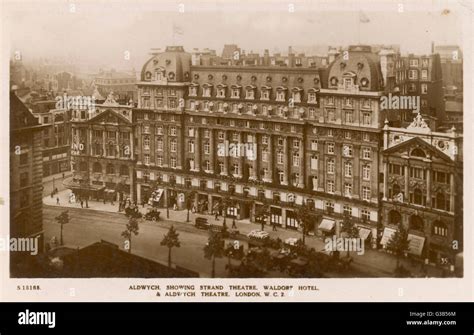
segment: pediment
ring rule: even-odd
[[[452,163],[453,159],[448,155],[429,143],[418,137],[414,137],[410,139],[395,145],[391,147],[384,150],[383,154],[398,154],[401,156],[408,156],[415,159],[423,158],[422,154],[427,155],[424,158],[428,158],[432,159],[435,158],[440,159],[444,161]]]
[[[101,123],[119,125],[131,125],[131,123],[126,117],[115,111],[108,109],[107,109],[89,120],[88,123]]]

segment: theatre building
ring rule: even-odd
[[[408,229],[410,243],[408,253],[434,263],[446,265],[453,264],[455,255],[462,251],[462,135],[458,134],[454,128],[447,132],[436,132],[431,130],[419,113],[407,128],[396,128],[385,126],[383,132],[383,147],[382,158],[383,184],[382,221],[384,228],[382,232],[381,243],[384,248],[388,240],[400,223]],[[450,263],[442,260],[448,258]]]
[[[73,110],[71,121],[72,142],[71,147],[71,157],[73,176],[65,180],[64,184],[78,196],[85,198],[98,199],[111,202],[134,196],[133,180],[134,176],[133,143],[132,105],[122,105],[115,101],[111,93],[102,105],[96,105],[94,109]]]
[[[377,233],[378,209],[378,154],[380,133],[383,125],[379,116],[379,100],[382,93],[383,80],[377,58],[368,47],[351,47],[348,58],[341,54],[328,68],[301,67],[217,65],[207,66],[191,65],[191,55],[181,47],[167,47],[165,52],[155,54],[144,66],[138,84],[138,107],[133,111],[136,139],[136,195],[138,202],[148,202],[152,194],[163,194],[157,204],[183,207],[187,191],[194,190],[194,205],[198,211],[213,212],[224,199],[231,200],[227,215],[251,221],[258,206],[269,204],[271,208],[270,222],[283,227],[298,229],[295,214],[301,204],[309,204],[318,219],[316,227],[317,233],[336,230],[339,222],[346,216],[351,218],[364,228],[364,236],[375,240]]]

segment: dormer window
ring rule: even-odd
[[[246,87],[246,96],[245,98],[247,99],[251,99],[252,101],[255,97],[255,86],[251,85],[250,85]]]
[[[267,86],[265,86],[261,88],[261,94],[260,99],[263,100],[269,100],[270,98],[271,87]]]
[[[204,84],[206,85],[203,85],[203,95],[201,96],[206,97],[211,97],[212,91],[212,85],[208,84]]]
[[[155,70],[155,79],[156,81],[160,81],[164,79],[165,77],[165,70],[162,68],[158,68],[156,69]]]
[[[197,96],[198,89],[198,85],[196,84],[192,84],[189,88],[189,96],[195,96],[193,97]]]
[[[226,94],[226,86],[224,85],[219,85],[217,86],[216,97],[219,98],[225,98]]]
[[[239,99],[240,98],[240,94],[241,86],[233,86],[232,89],[231,94],[231,98],[235,99]]]
[[[316,94],[316,90],[312,89],[308,91],[308,96],[307,103],[309,103],[316,104],[317,102]]]
[[[276,101],[285,101],[286,99],[286,88],[282,87],[278,87],[280,88],[277,88],[276,97]]]
[[[292,94],[292,96],[293,102],[298,103],[302,102],[301,101],[302,93],[302,89],[300,88],[294,88]]]

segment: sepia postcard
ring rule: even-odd
[[[473,301],[471,205],[473,182],[463,171],[472,167],[470,152],[472,121],[472,44],[473,4],[468,1],[144,1],[3,1],[1,5],[1,147],[0,301],[420,301]]]

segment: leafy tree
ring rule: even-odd
[[[60,244],[62,247],[63,243],[63,225],[69,223],[69,215],[67,210],[65,211],[64,211],[58,216],[54,219],[60,224]]]
[[[314,230],[315,218],[311,211],[309,207],[305,204],[297,211],[296,212],[296,217],[299,224],[302,229],[302,240],[303,246],[305,243],[305,236],[309,233],[307,232],[311,231],[313,228]]]
[[[401,257],[405,255],[405,254],[409,249],[408,232],[400,222],[398,229],[391,237],[387,244],[387,249],[391,251],[395,254],[397,259],[396,268],[397,270],[399,267],[399,262]]]
[[[359,232],[359,228],[357,226],[349,217],[345,217],[342,223],[342,227],[341,232],[343,232],[344,233],[346,238],[360,238]],[[347,253],[347,257],[350,257],[350,251],[348,248]]]
[[[196,192],[193,189],[192,191],[188,191],[185,196],[186,197],[186,201],[187,217],[186,222],[189,222],[190,220],[190,210],[191,210],[193,205]]]
[[[213,279],[215,276],[215,258],[221,258],[224,254],[224,241],[220,233],[215,232],[211,231],[208,241],[204,248],[204,255],[206,259],[212,260],[212,273],[211,275]]]
[[[128,242],[128,249],[129,253],[131,253],[132,243],[132,235],[138,235],[139,228],[137,219],[133,217],[129,217],[129,221],[126,225],[126,229],[122,232],[121,236],[125,238]]]
[[[180,242],[178,236],[180,235],[176,231],[174,227],[175,226],[171,226],[168,232],[164,237],[160,244],[162,246],[166,246],[168,249],[168,266],[171,267],[171,251],[173,247],[175,247],[179,248],[180,246]]]
[[[264,226],[266,221],[270,215],[270,207],[266,204],[263,205],[256,208],[255,217],[256,222],[261,224],[261,228],[262,232],[264,230]]]

